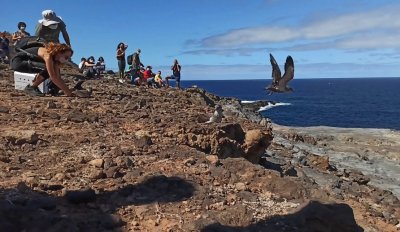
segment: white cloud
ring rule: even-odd
[[[326,49],[339,49],[357,51],[362,51],[380,49],[400,49],[400,33],[379,33],[377,34],[358,34],[344,38],[333,40],[332,41],[314,42],[302,44],[296,44],[292,46],[288,47],[281,48],[282,50],[299,51],[321,50]],[[396,50],[392,52],[397,52]]]
[[[228,56],[226,57],[232,56],[236,54],[242,56],[249,56],[256,52],[268,51],[272,51],[275,49],[269,48],[237,48],[229,49],[231,48],[227,48],[225,49],[203,49],[191,50],[183,52],[182,54],[197,55],[215,55]]]
[[[378,34],[372,35],[363,36],[365,35],[356,36],[341,40],[338,41],[337,46],[337,47],[347,49],[370,49],[381,48],[379,49],[386,48],[399,48],[400,46],[400,33],[398,34],[391,34],[386,33],[382,34]]]
[[[311,40],[318,40],[341,39],[337,45],[338,47],[347,48],[360,48],[362,45],[368,48],[373,47],[373,44],[379,41],[373,42],[373,36],[370,36],[370,42],[365,41],[356,45],[354,34],[357,33],[364,35],[372,35],[380,31],[384,31],[387,33],[397,33],[400,28],[400,6],[393,6],[376,9],[372,11],[361,13],[355,13],[338,16],[334,18],[322,19],[302,25],[274,27],[267,26],[261,27],[246,28],[234,30],[218,35],[205,38],[201,41],[201,45],[208,48],[215,47],[233,47],[245,45],[247,46],[268,43],[276,43],[289,41],[306,39]],[[394,39],[398,37],[398,33],[393,35],[384,37],[384,46],[390,46],[394,44]],[[344,39],[351,36],[347,41]]]

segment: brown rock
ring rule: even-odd
[[[272,136],[270,134],[266,134],[261,131],[262,130],[256,129],[255,130],[251,130],[246,133],[245,142],[245,146],[244,144],[246,154],[244,156],[246,159],[253,163],[258,164],[262,155],[263,155],[270,144],[272,140]]]
[[[235,185],[236,190],[241,191],[243,191],[247,189],[246,184],[245,184],[241,182],[237,183]]]
[[[329,157],[327,156],[323,156],[313,155],[311,154],[307,156],[308,160],[308,162],[310,165],[315,167],[322,171],[326,171],[331,169],[331,167],[329,163]]]
[[[19,131],[7,132],[5,132],[5,138],[10,142],[16,145],[21,145],[27,143],[31,144],[35,144],[39,139],[39,137],[34,130],[19,130]]]
[[[101,179],[106,177],[105,173],[101,170],[97,169],[92,169],[94,170],[91,170],[89,174],[89,178],[93,179],[94,180]]]
[[[214,155],[207,155],[206,158],[212,165],[217,166],[221,164],[220,160],[219,160],[218,156]]]
[[[115,161],[116,165],[121,168],[126,168],[133,167],[134,165],[134,163],[130,157],[124,156],[120,156],[115,159]]]
[[[148,146],[152,144],[152,140],[150,136],[148,131],[137,131],[135,134],[135,136],[134,143],[136,147],[142,148],[146,146]]]
[[[102,159],[96,159],[89,161],[89,164],[99,168],[103,168],[104,162],[104,160]]]
[[[67,120],[70,121],[78,123],[84,122],[89,117],[79,110],[74,110],[70,112],[67,116]]]

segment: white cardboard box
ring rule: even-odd
[[[14,74],[15,89],[20,90],[24,90],[24,89],[28,84],[32,85],[32,82],[35,77],[36,74],[26,73],[19,72],[15,71]],[[38,86],[39,90],[43,93],[47,93],[48,91],[48,84],[50,80],[46,79],[45,81]]]

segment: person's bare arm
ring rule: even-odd
[[[119,49],[117,51],[117,57],[122,57],[125,53],[123,50]]]
[[[14,33],[13,35],[12,33],[12,41],[14,42],[21,38],[21,37],[16,34],[18,33]]]
[[[52,58],[49,54],[39,51],[39,56],[41,52],[42,54],[42,58],[44,59],[46,66],[46,68],[49,74],[50,78],[51,81],[58,87],[68,96],[73,96],[73,95],[72,91],[68,88],[64,81],[61,79],[60,68],[58,64],[54,62]],[[40,50],[46,48],[39,48]]]
[[[84,64],[85,67],[92,67],[96,65],[97,64],[86,62]]]

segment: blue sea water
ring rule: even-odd
[[[188,87],[195,85],[217,95],[227,97],[235,97],[244,101],[271,100],[278,103],[273,107],[268,107],[261,114],[269,118],[275,123],[288,126],[326,126],[352,128],[384,128],[400,130],[400,78],[324,78],[322,79],[299,79],[291,81],[290,85],[296,92],[290,93],[267,95],[263,88],[269,84],[270,80],[212,80],[190,81],[182,81],[182,87]]]

